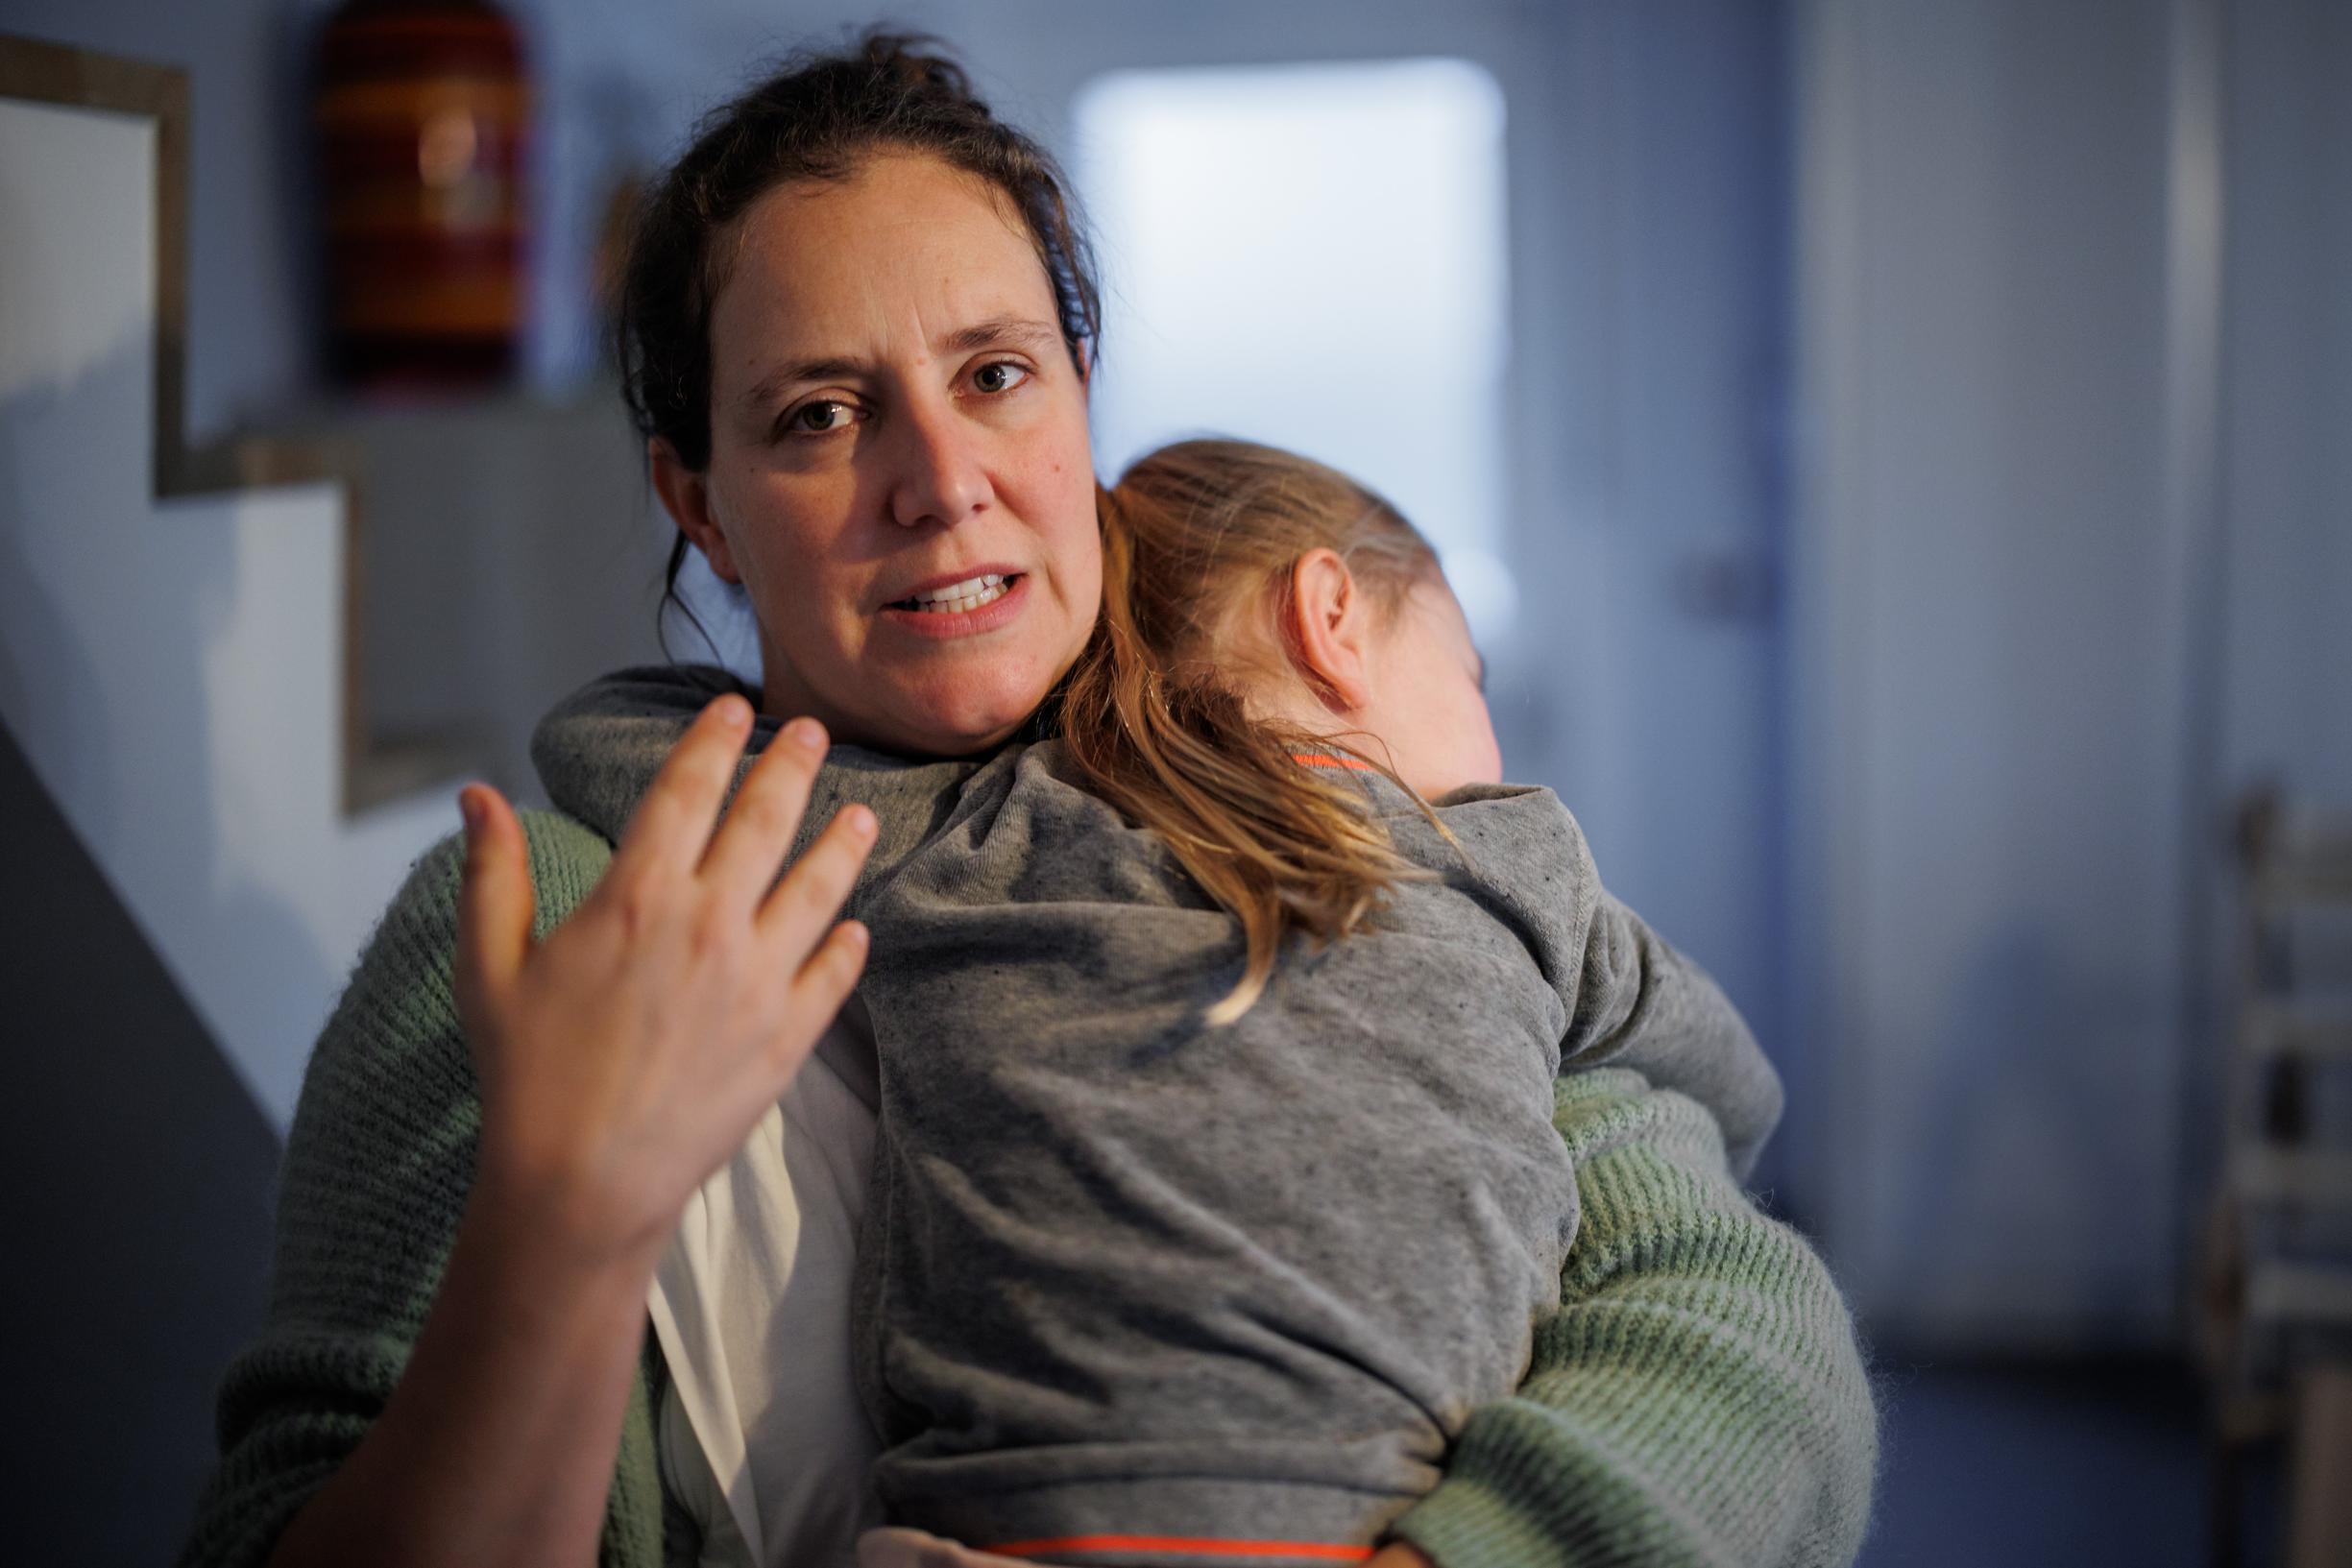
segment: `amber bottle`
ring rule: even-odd
[[[484,0],[347,0],[321,36],[315,104],[323,190],[330,366],[340,381],[360,386],[479,387],[511,375],[527,312],[529,236],[525,183],[531,98],[521,39],[513,23]]]

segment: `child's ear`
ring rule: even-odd
[[[1338,713],[1353,712],[1367,706],[1370,698],[1370,659],[1373,617],[1370,601],[1357,586],[1344,559],[1328,547],[1318,547],[1294,562],[1281,629],[1284,645],[1298,672],[1326,707]]]
[[[693,545],[702,551],[715,574],[728,583],[741,583],[741,576],[733,562],[729,545],[709,506],[709,490],[703,475],[687,467],[669,441],[658,436],[649,439],[647,453],[652,481],[669,516]]]

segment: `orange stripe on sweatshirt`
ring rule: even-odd
[[[1361,760],[1322,754],[1293,754],[1292,760],[1303,765],[1335,767],[1358,770],[1370,770],[1370,764]]]
[[[1032,1556],[1051,1552],[1154,1552],[1207,1556],[1268,1556],[1327,1561],[1366,1561],[1373,1555],[1371,1547],[1320,1542],[1239,1540],[1142,1535],[1094,1534],[991,1545],[981,1549],[1006,1556]]]

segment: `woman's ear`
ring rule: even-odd
[[[704,554],[715,575],[726,582],[740,584],[741,580],[723,533],[712,515],[709,488],[703,475],[686,466],[668,440],[658,436],[649,439],[647,452],[653,484],[667,511],[691,543]]]
[[[1329,547],[1318,547],[1294,562],[1280,630],[1285,648],[1298,672],[1324,706],[1341,714],[1361,711],[1370,700],[1370,658],[1373,617],[1371,605],[1356,584],[1344,559]]]

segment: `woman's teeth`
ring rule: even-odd
[[[899,601],[901,607],[923,612],[955,614],[967,613],[1001,598],[1007,590],[1006,575],[990,573],[969,579],[945,588]]]

